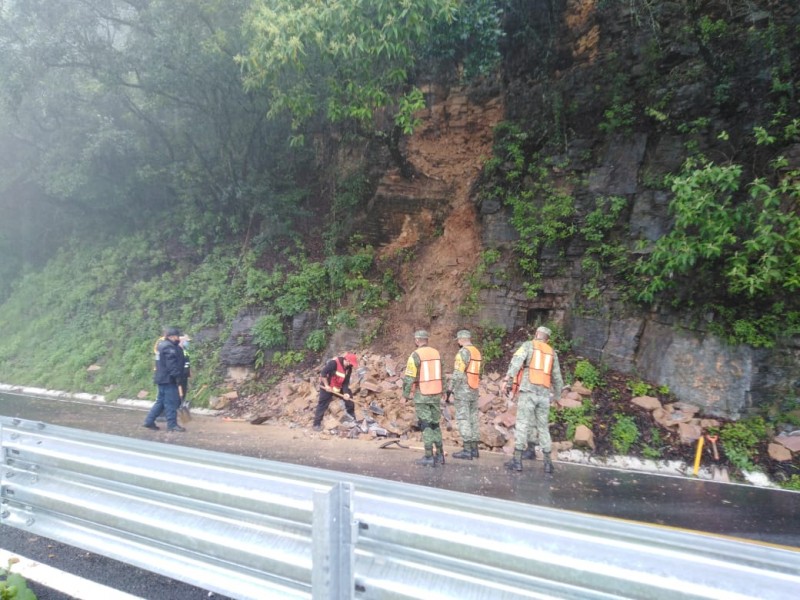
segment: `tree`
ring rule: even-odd
[[[292,194],[289,203],[282,200],[296,185],[294,173],[304,171],[296,153],[285,147],[286,123],[264,119],[269,109],[266,97],[245,92],[235,56],[243,50],[241,22],[250,0],[186,0],[181,2],[118,0],[17,0],[0,9],[0,145],[0,215],[10,217],[0,222],[0,236],[9,247],[29,248],[27,229],[49,234],[36,240],[37,249],[51,241],[53,250],[68,236],[171,223],[189,241],[206,245],[249,226],[254,227],[278,205],[283,212],[294,209],[299,194]]]
[[[394,158],[405,175],[410,175],[409,166],[399,150],[400,135],[411,133],[417,123],[413,114],[424,106],[423,94],[413,85],[412,70],[436,25],[453,20],[458,8],[457,0],[340,0],[336,2],[295,0],[256,0],[244,19],[249,46],[239,57],[248,90],[265,90],[270,100],[270,116],[290,114],[295,143],[303,142],[303,132],[321,127],[324,122],[353,126],[361,135],[378,137],[387,143]]]

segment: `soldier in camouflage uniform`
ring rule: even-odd
[[[456,339],[461,347],[455,357],[453,373],[447,394],[448,401],[451,395],[455,396],[456,421],[463,441],[463,450],[453,454],[453,458],[472,460],[479,457],[478,445],[480,438],[478,415],[479,384],[482,371],[482,363],[480,351],[472,344],[470,330],[459,330]]]
[[[420,465],[432,466],[445,463],[440,425],[442,392],[443,393],[441,359],[438,351],[428,345],[429,334],[423,330],[418,330],[414,335],[417,348],[408,359],[403,381],[403,396],[409,400],[413,400],[419,427],[422,433],[425,456],[415,462]],[[438,451],[434,457],[434,448]]]
[[[512,460],[506,463],[506,467],[515,471],[521,471],[523,454],[529,439],[529,431],[532,426],[535,430],[544,455],[544,469],[546,473],[553,473],[553,466],[551,456],[551,439],[549,431],[549,412],[551,397],[559,399],[563,386],[563,382],[557,354],[548,343],[551,333],[550,329],[539,326],[533,340],[523,343],[516,351],[503,381],[507,392],[511,391],[513,381],[520,370],[524,368],[527,373],[523,372],[519,390],[515,450]]]

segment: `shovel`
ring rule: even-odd
[[[189,422],[192,418],[190,410],[190,402],[185,398],[184,394],[183,387],[179,385],[178,388],[179,394],[182,399],[182,401],[177,411],[177,419],[179,424],[183,425]]]
[[[712,445],[714,461],[718,461],[720,457],[716,443],[719,437],[715,435],[707,435],[706,437]]]
[[[191,409],[191,403],[184,395],[184,391],[182,386],[178,386],[179,395],[183,399],[177,411],[177,418],[180,424],[184,425],[192,420]],[[194,395],[196,397],[208,386],[205,384],[195,392]]]
[[[446,426],[448,431],[452,431],[453,426],[450,414],[449,404],[446,398],[440,405],[440,409],[443,416],[446,422]]]
[[[385,449],[389,448],[394,445],[396,445],[400,448],[406,449],[410,449],[410,447],[402,443],[398,439],[394,439],[383,443],[378,447],[381,449]]]

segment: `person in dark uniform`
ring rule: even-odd
[[[181,400],[178,388],[184,372],[185,364],[185,357],[180,344],[180,330],[174,327],[169,327],[165,333],[165,339],[158,342],[156,350],[156,369],[154,375],[154,382],[158,387],[158,395],[156,401],[146,417],[143,426],[149,429],[158,430],[159,428],[155,423],[156,418],[164,412],[166,418],[168,431],[179,432],[186,430],[177,423],[177,411],[180,406]]]
[[[355,421],[355,404],[352,400],[352,392],[349,386],[353,369],[357,367],[358,363],[356,355],[352,353],[346,353],[342,356],[334,358],[328,361],[320,372],[319,381],[319,396],[313,423],[313,431],[322,431],[322,420],[334,396],[341,395],[344,401],[346,413],[351,419]]]

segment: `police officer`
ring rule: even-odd
[[[478,445],[480,438],[478,419],[478,405],[480,378],[482,374],[482,361],[480,352],[472,343],[470,330],[461,330],[455,335],[460,348],[455,357],[453,373],[447,394],[448,400],[451,395],[455,395],[456,422],[463,441],[463,450],[453,454],[453,458],[465,459],[470,460],[479,456]]]
[[[551,439],[549,431],[549,412],[551,397],[559,398],[563,387],[563,382],[557,354],[549,344],[551,330],[546,327],[538,327],[534,339],[523,343],[514,354],[503,382],[507,393],[511,392],[513,382],[519,371],[524,368],[520,383],[516,427],[515,450],[512,460],[504,464],[508,468],[515,471],[522,471],[522,458],[528,442],[530,428],[534,428],[544,455],[544,471],[551,474],[554,470],[551,455]]]
[[[164,412],[166,418],[168,431],[175,432],[185,432],[184,428],[177,424],[177,411],[180,406],[181,400],[178,388],[184,372],[185,358],[180,343],[180,330],[174,327],[170,327],[165,332],[165,339],[158,342],[156,349],[156,368],[154,374],[154,382],[158,387],[158,395],[156,401],[146,417],[143,426],[153,430],[160,429],[155,423],[156,418]]]
[[[426,330],[419,330],[413,335],[417,348],[408,359],[403,380],[403,396],[408,400],[413,400],[419,427],[422,433],[425,456],[415,462],[426,467],[445,463],[440,423],[441,415],[440,406],[443,390],[441,358],[439,352],[428,345],[429,335]],[[434,457],[434,446],[437,452]]]

